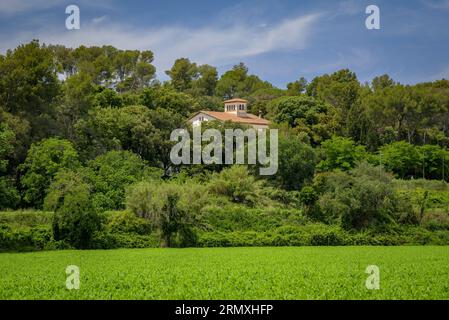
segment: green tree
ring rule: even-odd
[[[315,171],[316,160],[316,155],[314,149],[309,145],[305,143],[297,136],[284,135],[280,135],[278,145],[279,150],[278,159],[279,163],[278,172],[274,175],[268,178],[278,186],[287,190],[300,190],[304,184],[312,179]]]
[[[420,158],[420,153],[416,147],[404,141],[399,141],[382,147],[379,152],[380,162],[386,169],[391,171],[395,173],[401,179],[419,176],[419,170],[421,163]]]
[[[412,209],[409,205],[402,203],[395,192],[391,176],[379,167],[374,167],[366,163],[363,163],[348,172],[336,171],[320,177],[319,182],[321,193],[318,203],[323,216],[326,222],[331,223],[339,223],[344,229],[362,229],[387,225],[394,224],[402,213],[411,211]]]
[[[8,159],[11,155],[13,151],[13,142],[15,139],[15,135],[13,131],[4,123],[0,123],[0,209],[10,208],[14,208],[19,204],[20,198],[19,194],[13,183],[12,179],[6,175],[8,167],[9,160]]]
[[[393,86],[396,84],[395,82],[389,75],[385,74],[384,75],[376,77],[372,80],[372,86],[373,90],[377,91],[378,90],[382,90]]]
[[[355,73],[354,73],[347,69],[343,69],[328,75],[328,74],[314,78],[308,86],[306,91],[307,95],[311,96],[321,101],[328,103],[339,110],[341,114],[340,126],[347,132],[349,121],[348,116],[351,110],[356,104],[359,98],[360,84]]]
[[[81,249],[87,249],[91,247],[92,239],[95,233],[100,227],[100,220],[92,205],[90,194],[90,186],[83,181],[83,177],[79,174],[72,171],[63,170],[58,172],[50,186],[48,194],[45,200],[45,209],[56,212],[53,219],[53,233],[55,241],[64,241],[74,248]]]
[[[217,83],[216,94],[223,99],[239,98],[243,98],[248,96],[252,93],[260,89],[265,88],[269,88],[273,86],[268,83],[263,81],[255,75],[248,75],[248,68],[242,63],[239,64],[234,66],[233,69],[228,71],[223,74]]]
[[[288,84],[287,85],[287,94],[290,95],[294,96],[295,95],[299,95],[305,92],[308,83],[306,79],[303,77],[300,78],[300,79]]]
[[[128,151],[111,151],[89,162],[87,166],[83,171],[86,180],[92,188],[92,200],[94,207],[98,212],[102,211],[123,209],[125,204],[125,188],[130,185],[145,178],[150,178],[159,179],[163,174],[160,169],[147,167],[144,162],[139,156]]]
[[[207,194],[202,187],[195,185],[182,185],[172,182],[159,183],[141,182],[130,187],[127,191],[127,195],[126,200],[128,209],[138,216],[149,220],[153,226],[160,232],[162,247],[170,247],[174,245],[172,240],[175,235],[179,234],[181,238],[191,234],[191,228],[198,224],[199,211],[207,198]]]
[[[53,178],[59,170],[64,168],[69,169],[73,169],[79,167],[78,154],[72,145],[69,141],[53,138],[52,138],[33,144],[28,152],[27,158],[21,168],[24,174],[21,179],[21,184],[24,190],[24,201],[29,205],[40,207],[42,203],[48,188]]]
[[[296,131],[307,134],[312,143],[316,144],[330,137],[339,130],[339,115],[336,109],[330,105],[319,101],[311,97],[303,96],[293,96],[281,97],[270,102],[268,106],[270,110],[271,118],[278,123],[286,123],[291,127],[296,129]]]
[[[194,81],[193,86],[193,91],[192,93],[196,96],[204,95],[209,96],[214,96],[218,79],[218,73],[216,68],[212,66],[208,65],[202,65],[198,67],[199,77],[198,79]]]
[[[4,111],[8,112],[14,115],[19,115],[31,124],[31,136],[34,141],[41,139],[47,135],[54,127],[52,103],[55,97],[57,97],[60,91],[60,83],[57,77],[57,66],[51,50],[45,46],[41,46],[38,41],[33,41],[29,43],[18,47],[14,50],[8,50],[3,59],[0,59],[0,106],[2,106]]]
[[[168,110],[182,115],[185,117],[189,116],[193,111],[194,102],[193,98],[189,95],[181,92],[178,92],[171,88],[167,87],[154,87],[143,90],[140,97],[140,103],[150,109],[155,109],[160,108]]]
[[[64,136],[71,140],[75,139],[74,125],[78,120],[87,116],[88,112],[94,105],[95,91],[96,89],[93,83],[93,79],[88,73],[77,73],[66,80],[63,85],[62,88],[63,93],[56,109],[58,122],[60,126],[60,130],[64,132]]]
[[[336,136],[331,139],[327,140],[322,143],[322,149],[325,159],[318,164],[318,168],[322,171],[330,171],[336,169],[347,170],[351,169],[355,167],[356,163],[367,158],[367,154],[364,146],[356,145],[354,141],[350,138],[345,138]]]
[[[198,78],[199,74],[198,66],[194,63],[191,63],[189,59],[185,58],[177,59],[171,69],[165,72],[169,76],[171,80],[170,82],[173,87],[178,91],[182,92],[192,88],[192,82]]]

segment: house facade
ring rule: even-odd
[[[270,121],[266,120],[259,116],[257,116],[247,112],[248,101],[243,99],[232,99],[224,102],[224,112],[210,111],[200,111],[190,118],[189,121],[193,126],[198,125],[202,122],[207,121],[223,121],[221,122],[229,121],[246,125],[251,126],[256,129],[268,129]]]

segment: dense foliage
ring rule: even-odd
[[[53,212],[52,223],[22,228],[10,223],[0,223],[2,249],[75,247],[80,248],[145,247],[160,243],[166,246],[285,245],[376,243],[444,243],[449,211],[446,182],[449,178],[449,80],[443,80],[404,86],[385,75],[374,78],[371,83],[360,83],[355,73],[346,69],[307,80],[302,77],[288,84],[283,90],[253,75],[242,62],[220,75],[214,66],[197,64],[186,58],[179,58],[166,73],[170,79],[162,83],[156,79],[152,51],[120,50],[111,46],[69,48],[32,41],[0,56],[0,210],[43,209]],[[199,110],[223,110],[222,100],[236,97],[248,99],[251,113],[268,118],[279,131],[279,170],[275,176],[258,176],[255,166],[200,165],[188,166],[173,165],[170,160],[170,133],[177,128],[192,130],[187,119]],[[208,123],[205,127],[221,130],[244,126],[227,123]],[[385,238],[377,240],[376,234],[382,234]],[[433,188],[437,180],[441,187]]]

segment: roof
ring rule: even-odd
[[[225,104],[232,103],[248,103],[248,101],[244,99],[237,98],[233,98],[235,99],[232,99],[224,101]]]
[[[248,113],[244,116],[237,116],[236,114],[232,113],[223,112],[209,111],[200,111],[190,118],[192,118],[201,113],[203,113],[212,117],[218,120],[225,121],[229,121],[237,123],[256,125],[269,125],[271,122],[268,120],[259,117],[252,114]]]

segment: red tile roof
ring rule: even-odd
[[[207,111],[200,111],[192,117],[192,118],[198,114],[203,113],[217,119],[218,120],[224,121],[228,121],[245,124],[260,125],[269,125],[271,122],[268,120],[261,118],[249,113],[246,114],[246,116],[237,116],[236,114],[232,113],[225,112]]]

